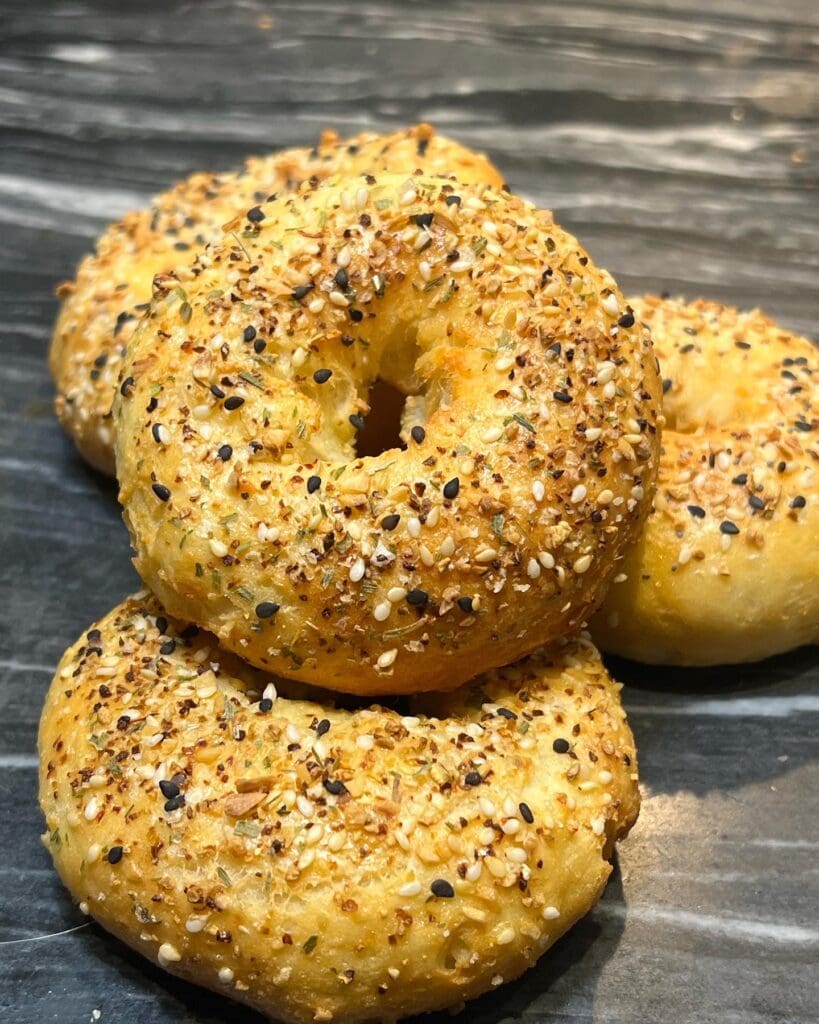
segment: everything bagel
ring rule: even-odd
[[[106,230],[92,254],[84,258],[74,280],[58,287],[61,306],[50,350],[50,368],[57,387],[56,410],[61,423],[85,459],[104,472],[114,474],[113,433],[110,410],[124,350],[150,298],[153,276],[188,261],[233,214],[277,192],[292,190],[308,179],[320,180],[335,174],[356,174],[373,170],[392,170],[407,174],[419,169],[432,173],[453,173],[461,179],[501,186],[502,178],[485,157],[434,133],[430,125],[423,124],[389,135],[363,134],[341,142],[335,133],[325,132],[318,147],[292,149],[248,160],[241,172],[220,174],[197,173],[156,198],[148,209],[130,213]]]
[[[743,312],[711,302],[683,302],[650,297],[631,300],[637,316],[651,327],[664,381],[666,423],[654,506],[639,542],[624,558],[621,573],[591,628],[602,648],[643,662],[694,665],[752,661],[819,640],[819,464],[817,394],[819,367],[816,348],[809,340],[784,330],[759,311]]]
[[[454,1006],[520,974],[597,901],[611,869],[607,858],[637,817],[639,803],[634,746],[617,691],[586,637],[492,674],[453,694],[423,697],[407,716],[376,706],[356,711],[277,696],[270,679],[219,648],[214,637],[166,617],[154,599],[137,595],[116,608],[64,654],[46,701],[40,728],[40,801],[47,823],[46,842],[62,879],[81,906],[111,932],[172,973],[235,997],[277,1020],[302,1024],[383,1020]]]
[[[319,185],[247,210],[189,267],[156,279],[152,306],[131,341],[115,401],[117,475],[140,574],[169,612],[212,630],[224,645],[259,667],[333,689],[377,693],[446,689],[579,629],[601,598],[615,563],[637,534],[650,503],[657,457],[660,386],[648,333],[633,317],[612,280],[547,213],[505,192],[439,177],[370,174]],[[378,378],[422,399],[424,422],[408,423],[409,445],[364,458],[355,456],[356,435],[364,426],[369,388]]]

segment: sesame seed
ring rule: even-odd
[[[234,411],[243,405],[245,401],[243,397],[236,395],[227,398],[224,403],[224,408],[229,411]]]
[[[362,557],[358,557],[353,563],[349,572],[349,578],[351,582],[355,583],[360,581],[364,576],[366,569],[366,565]]]
[[[789,506],[792,509],[800,509],[805,507],[807,502],[805,497],[801,495],[797,495],[790,501]]]
[[[178,784],[172,780],[164,779],[159,781],[159,788],[165,799],[172,799],[179,795],[180,790]]]
[[[629,328],[633,326],[635,322],[634,314],[629,312],[620,317],[617,322],[619,327],[625,328]]]
[[[291,293],[293,298],[299,301],[308,295],[315,287],[314,283],[311,282],[306,284],[295,287]]]
[[[483,779],[479,772],[475,771],[471,771],[466,774],[464,781],[465,785],[469,787],[474,787],[480,785],[483,781]]]
[[[221,558],[225,557],[228,553],[228,546],[216,538],[212,538],[209,542],[209,546],[212,552],[216,557]]]
[[[692,517],[701,519],[705,518],[706,513],[704,509],[697,505],[687,505],[687,509],[692,516]]]
[[[375,620],[380,622],[386,620],[389,616],[392,610],[392,604],[388,601],[384,601],[375,606],[373,613]]]
[[[421,589],[415,588],[406,593],[406,602],[412,606],[420,607],[426,605],[429,599],[429,597],[427,593]]]
[[[617,297],[613,292],[601,298],[601,304],[605,312],[613,317],[617,315],[619,311],[619,303]]]
[[[256,206],[247,211],[246,218],[252,223],[259,223],[265,219],[265,214],[259,206]]]
[[[174,963],[181,961],[181,956],[177,949],[170,943],[162,943],[158,950],[158,957],[160,964]]]
[[[397,657],[398,651],[395,647],[380,655],[376,663],[378,669],[385,670],[392,666]]]
[[[391,514],[384,517],[381,521],[381,527],[387,531],[393,531],[398,525],[401,518],[399,514]]]
[[[222,399],[225,397],[225,393],[222,388],[215,384],[210,386],[210,392],[218,399]]]
[[[224,444],[218,449],[217,456],[221,461],[225,462],[229,460],[233,453],[232,445]]]
[[[554,740],[552,745],[553,751],[559,754],[566,754],[570,749],[570,743],[564,738],[558,738]]]
[[[473,611],[473,598],[470,596],[463,596],[458,598],[457,603],[460,609],[467,614],[471,614]]]
[[[152,483],[152,489],[157,498],[163,502],[167,502],[171,496],[171,490],[166,486],[159,483]]]
[[[365,420],[363,416],[359,414],[351,414],[349,417],[349,421],[356,431],[360,431],[364,429],[365,425]]]
[[[333,780],[325,779],[323,781],[323,785],[326,791],[332,795],[341,796],[348,792],[347,787],[339,780]]]
[[[457,195],[451,194],[446,197],[445,202],[447,206],[454,206],[452,205],[460,206],[461,202],[461,197]]]
[[[527,824],[532,824],[534,821],[534,816],[528,804],[521,802],[518,806],[521,816]]]
[[[444,499],[453,500],[457,497],[460,487],[459,478],[455,477],[450,480],[444,485],[443,492]]]
[[[723,520],[720,524],[719,528],[721,533],[727,535],[737,535],[740,531],[738,526],[730,520]]]
[[[250,325],[245,327],[243,333],[243,339],[245,342],[249,342],[253,341],[256,337],[257,332],[255,326]]]
[[[339,267],[334,276],[334,282],[339,290],[343,292],[349,287],[349,277],[344,265]]]
[[[308,478],[306,487],[308,494],[314,494],[321,486],[321,477],[313,475]]]
[[[592,562],[592,555],[587,554],[578,558],[573,564],[573,571],[578,574],[583,574],[588,570]]]
[[[503,428],[499,426],[495,426],[486,430],[483,435],[482,438],[483,443],[493,443],[500,439],[503,435]]]
[[[120,386],[120,394],[124,397],[130,397],[135,387],[135,380],[133,376],[129,376],[123,380]]]
[[[343,293],[337,290],[332,290],[328,296],[331,303],[336,306],[345,308],[349,306],[349,301]]]
[[[264,601],[256,605],[255,612],[259,619],[264,619],[269,618],[276,614],[280,609],[280,605],[274,602],[268,601]]]
[[[539,503],[545,498],[545,484],[540,480],[535,480],[532,485],[532,494],[535,501]]]
[[[553,398],[557,401],[563,403],[569,403],[572,401],[572,397],[568,393],[564,391],[553,391]]]
[[[229,967],[221,967],[218,973],[218,980],[223,984],[230,984],[234,979],[234,971]]]
[[[117,845],[110,848],[107,855],[107,859],[110,864],[114,865],[120,862],[123,856],[123,848],[121,845]]]
[[[313,375],[314,381],[318,384],[324,384],[331,378],[333,371],[328,368],[322,368],[315,371]]]
[[[560,917],[560,912],[556,907],[552,906],[548,906],[543,909],[542,916],[545,920],[554,920]]]
[[[433,895],[440,898],[453,898],[455,894],[453,886],[447,881],[443,879],[436,879],[431,884],[430,888]]]
[[[579,504],[586,498],[587,492],[586,486],[582,484],[578,484],[573,490],[571,494],[570,501],[574,504]]]
[[[530,578],[535,579],[539,578],[541,574],[541,566],[535,558],[530,558],[527,564],[527,574]]]
[[[157,423],[152,426],[151,431],[154,441],[160,444],[167,445],[171,438],[170,432],[168,431],[167,427],[162,424]]]
[[[418,881],[405,884],[398,889],[398,893],[400,896],[409,897],[419,895],[422,890],[422,886]]]
[[[499,932],[496,938],[496,942],[500,945],[504,945],[509,944],[514,941],[516,933],[514,929],[510,927],[506,927]]]
[[[422,444],[426,437],[426,433],[423,427],[417,425],[412,427],[411,432],[412,440],[418,444]]]

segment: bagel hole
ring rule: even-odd
[[[365,419],[364,428],[358,434],[356,440],[356,456],[361,457],[373,457],[391,449],[406,449],[406,445],[400,435],[407,396],[391,383],[379,377],[374,383],[369,392],[367,400],[370,410]]]

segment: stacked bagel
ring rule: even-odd
[[[594,631],[611,650],[652,661],[702,661],[765,653],[817,638],[815,478],[813,350],[758,315],[623,297],[614,281],[548,213],[511,194],[490,162],[421,125],[391,136],[369,135],[251,161],[236,175],[197,175],[109,229],[66,286],[51,353],[60,420],[90,463],[115,473],[145,592],[127,599],[70,647],[58,667],[40,724],[41,802],[54,864],[73,895],[103,926],[173,973],[221,991],[286,1022],[371,1020],[451,1007],[519,975],[596,902],[608,877],[614,844],[634,824],[639,806],[635,749],[618,693],[584,627],[600,604]],[[376,455],[358,451],[379,383],[404,396],[400,443],[387,435]],[[719,378],[720,365],[745,375],[743,402],[698,405],[695,372]],[[780,551],[802,551],[798,586],[750,600],[767,568]],[[710,586],[724,618],[706,625],[698,595]],[[648,327],[659,335],[660,376]],[[731,599],[744,613],[732,628]]]

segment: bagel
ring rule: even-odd
[[[106,929],[175,975],[230,995],[285,1023],[384,1020],[456,1005],[519,975],[596,902],[605,885],[615,841],[627,833],[639,809],[635,751],[618,692],[587,637],[485,677],[456,693],[418,698],[410,716],[376,706],[354,711],[275,695],[269,678],[220,649],[214,637],[166,617],[154,599],[137,594],[115,609],[65,653],[47,697],[40,726],[40,802],[48,827],[43,839],[74,899]]]
[[[334,132],[325,132],[318,147],[287,150],[247,161],[241,172],[220,174],[196,173],[155,199],[150,208],[130,213],[107,229],[98,242],[95,253],[83,258],[74,280],[57,288],[61,304],[50,352],[50,367],[57,389],[55,408],[61,423],[86,460],[104,473],[114,474],[113,437],[110,409],[124,349],[150,296],[153,276],[189,259],[234,214],[274,192],[291,190],[304,180],[388,168],[408,175],[418,168],[433,172],[455,173],[462,179],[501,186],[502,177],[485,157],[434,133],[430,125],[423,124],[389,135],[363,134],[341,142]]]
[[[649,297],[631,300],[637,316],[651,328],[664,379],[666,417],[656,497],[640,541],[624,558],[621,571],[591,629],[596,641],[608,651],[651,664],[703,665],[752,661],[819,640],[819,446],[817,442],[819,367],[816,347],[808,340],[783,329],[758,310],[745,312],[704,300],[688,303]]]
[[[114,405],[119,493],[142,577],[170,613],[212,630],[224,645],[258,667],[332,689],[368,694],[445,690],[579,629],[602,597],[612,567],[639,530],[650,503],[657,457],[660,384],[648,334],[629,313],[613,281],[547,213],[505,192],[443,178],[370,175],[314,186],[245,212],[189,268],[156,279],[151,307],[131,341]],[[412,425],[408,447],[357,458],[354,441],[364,422],[370,385],[379,378],[423,399],[424,423]]]

